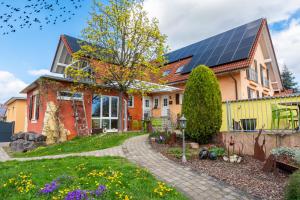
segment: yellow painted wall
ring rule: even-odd
[[[17,133],[22,131],[26,131],[26,125],[25,125],[27,109],[26,108],[26,100],[17,100],[11,103],[12,104],[7,105],[7,112],[6,114],[7,118],[7,122],[15,122],[15,126],[14,133]]]

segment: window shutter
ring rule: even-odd
[[[40,95],[37,95],[36,98],[36,108],[35,112],[36,110],[35,117],[36,115],[36,120],[40,119],[39,118],[39,114],[40,100]]]
[[[180,95],[178,94],[176,94],[176,105],[178,105],[180,101]]]
[[[29,108],[29,120],[33,119],[32,118],[32,110],[33,104],[32,106],[33,102],[33,96],[30,97]]]

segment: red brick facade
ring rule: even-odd
[[[58,90],[56,89],[46,89],[46,91],[39,88],[38,86],[31,90],[27,92],[27,109],[28,131],[39,133],[42,133],[45,125],[45,116],[47,108],[47,103],[52,102],[60,108],[59,113],[59,118],[65,129],[69,131],[68,139],[71,139],[77,136],[77,129],[76,131],[74,112],[71,100],[57,100],[57,91],[67,91],[70,87],[72,83],[63,83],[64,87]],[[85,108],[87,119],[88,127],[91,133],[92,127],[92,105],[93,91],[86,89],[78,90],[78,92],[82,92],[84,100]],[[30,99],[32,95],[38,93],[39,93],[40,99],[39,112],[39,116],[37,120],[32,120],[29,118],[30,108]],[[118,96],[117,91],[111,90],[101,90],[102,95],[114,96]],[[122,125],[124,127],[124,120]]]

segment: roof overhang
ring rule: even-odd
[[[13,97],[11,98],[4,103],[4,105],[8,106],[10,104],[18,100],[26,100],[26,97]]]

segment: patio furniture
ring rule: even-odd
[[[293,109],[291,108],[278,106],[278,104],[271,104],[272,116],[272,120],[271,129],[275,129],[273,128],[279,129],[279,125],[281,120],[286,120],[286,122],[289,122],[289,127],[291,123],[292,124],[292,128],[294,131],[295,127],[295,122],[297,121],[298,111],[297,109]],[[283,105],[283,103],[280,104]],[[275,126],[276,124],[276,128]]]

